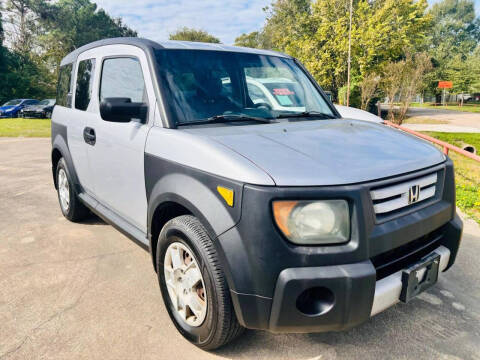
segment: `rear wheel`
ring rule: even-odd
[[[57,190],[60,207],[63,215],[69,220],[75,222],[79,221],[85,218],[89,215],[89,210],[81,202],[75,192],[72,180],[67,168],[64,158],[61,158],[57,165],[56,172]]]
[[[242,333],[243,329],[239,324],[236,317],[225,277],[219,263],[218,256],[210,238],[197,218],[190,215],[185,215],[173,219],[166,224],[160,233],[156,256],[158,278],[164,302],[171,318],[179,332],[192,343],[205,350],[213,350],[231,341]]]

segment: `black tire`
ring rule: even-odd
[[[45,119],[51,119],[52,112],[48,111],[45,113]]]
[[[219,262],[217,253],[211,239],[198,219],[190,215],[184,215],[173,219],[166,223],[159,236],[157,248],[156,261],[158,278],[163,299],[169,315],[179,332],[188,340],[195,345],[205,350],[214,350],[230,342],[241,334],[244,329],[238,322],[234,310],[228,286]],[[199,327],[190,327],[179,315],[173,306],[165,282],[164,267],[163,265],[166,251],[171,242],[180,242],[192,251],[201,271],[206,289],[207,311],[206,318]]]
[[[74,185],[72,181],[71,176],[66,165],[64,158],[61,158],[58,162],[56,170],[57,193],[60,207],[63,215],[69,220],[73,222],[77,222],[82,220],[89,216],[90,213],[88,209],[80,200],[77,195],[75,191]],[[60,192],[59,174],[63,170],[66,175],[66,178],[68,182],[69,192],[68,191],[69,203],[67,208],[62,203]]]

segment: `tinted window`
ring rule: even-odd
[[[28,100],[23,104],[28,105],[38,104],[40,102],[37,100]]]
[[[90,102],[94,77],[95,63],[95,59],[88,59],[79,62],[78,69],[76,88],[75,99],[75,108],[81,110],[86,110]]]
[[[69,107],[71,106],[70,102],[71,96],[68,95],[71,91],[72,64],[68,64],[61,67],[59,73],[59,79],[57,89],[57,96],[56,103],[61,106],[65,106]]]
[[[111,59],[106,59],[103,63],[102,75],[101,79],[100,98],[102,100],[106,98],[129,98],[133,102],[141,103],[142,102],[147,102],[144,79],[140,64],[138,60],[134,58],[113,58]]]

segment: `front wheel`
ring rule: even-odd
[[[159,236],[156,258],[158,278],[164,302],[170,317],[181,334],[192,343],[205,350],[213,350],[231,341],[242,333],[243,329],[239,324],[235,314],[229,290],[212,241],[197,218],[189,215],[185,215],[170,220],[164,227]]]

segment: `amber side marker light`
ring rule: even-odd
[[[227,204],[228,206],[233,207],[234,203],[234,191],[231,189],[221,186],[217,186],[217,190],[219,194],[220,194]]]
[[[289,228],[288,230],[287,222],[290,214],[294,208],[298,203],[298,201],[273,201],[273,213],[275,221],[277,225],[280,229],[286,236],[291,236]]]

